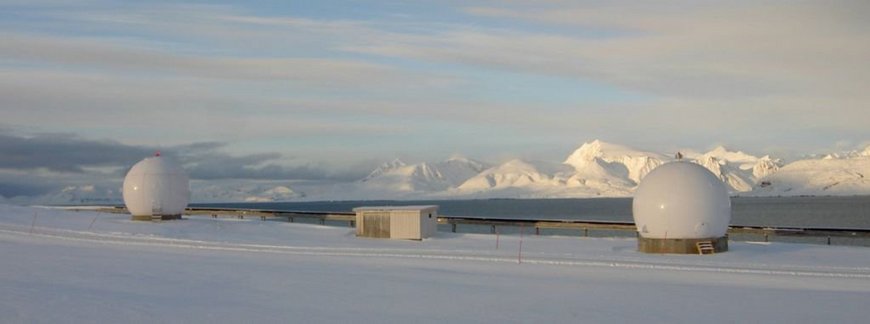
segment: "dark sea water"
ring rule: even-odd
[[[440,214],[451,216],[486,217],[521,219],[564,219],[632,221],[631,208],[631,198],[589,198],[587,199],[507,199],[461,200],[401,201],[342,201],[308,202],[246,203],[194,204],[194,206],[211,206],[287,210],[292,211],[317,211],[350,212],[354,207],[385,205],[440,205]],[[846,197],[768,197],[762,198],[732,197],[732,224],[789,227],[841,227],[870,228],[870,196],[850,196]]]
[[[354,207],[386,205],[439,205],[439,214],[449,216],[482,217],[521,219],[632,221],[631,198],[588,198],[584,199],[502,199],[468,200],[406,201],[341,201],[307,202],[251,203],[196,204],[191,206],[205,206],[300,211],[350,212]],[[843,197],[732,197],[732,225],[746,225],[780,227],[870,228],[870,196],[847,196]],[[858,245],[870,245],[869,239],[834,238],[833,244]],[[825,238],[805,238],[783,237],[774,240],[817,243],[824,242]],[[626,236],[634,233],[598,232],[596,236]],[[462,232],[489,232],[488,227],[464,228]],[[744,235],[733,239],[758,240],[762,238]],[[552,230],[550,234],[566,235],[565,230]]]

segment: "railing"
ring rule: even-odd
[[[513,226],[534,229],[536,234],[540,234],[540,229],[573,229],[582,230],[586,237],[590,230],[610,230],[636,232],[636,228],[634,222],[614,221],[574,220],[541,220],[453,216],[440,215],[437,223],[449,225],[452,232],[457,232],[457,227],[461,225],[490,226],[490,233],[495,233],[498,226]],[[234,217],[238,218],[257,217],[263,220],[270,218],[286,218],[288,222],[293,222],[297,219],[312,219],[326,225],[326,221],[339,222],[345,222],[353,228],[355,221],[355,214],[351,212],[329,212],[226,208],[191,207],[186,209],[185,215],[209,215],[213,217]],[[728,234],[749,234],[763,236],[766,241],[772,236],[827,237],[830,245],[830,237],[870,238],[870,229],[858,228],[793,227],[746,226],[742,225],[731,225],[728,230]],[[104,212],[119,213],[128,213],[124,207],[108,207],[95,210]]]

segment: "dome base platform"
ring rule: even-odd
[[[728,250],[728,237],[725,236],[717,238],[685,239],[662,239],[638,237],[638,251],[646,253],[661,253],[684,254],[700,254],[697,243],[708,241],[712,243],[714,253],[724,252]]]
[[[179,220],[183,217],[179,214],[177,215],[132,215],[131,220],[138,221],[154,221],[175,220]]]

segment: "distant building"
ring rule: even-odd
[[[123,186],[123,199],[128,210],[131,214],[133,220],[154,220],[180,219],[188,203],[190,195],[189,186],[189,179],[183,168],[177,163],[158,154],[154,156],[146,158],[134,165],[126,175]]]
[[[356,218],[356,235],[362,237],[421,240],[434,235],[437,231],[438,206],[428,205],[426,206],[391,206],[363,207],[355,208]]]

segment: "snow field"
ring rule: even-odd
[[[864,322],[870,294],[870,249],[855,247],[731,242],[732,251],[714,256],[648,255],[636,252],[634,239],[523,236],[523,264],[517,264],[519,235],[500,235],[499,250],[495,249],[495,235],[439,233],[437,237],[419,242],[355,238],[350,228],[266,221],[191,217],[184,220],[158,223],[129,221],[129,216],[25,207],[0,206],[0,253],[4,261],[0,267],[0,322],[276,322],[368,322],[533,322],[693,321]]]

